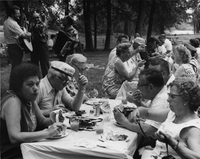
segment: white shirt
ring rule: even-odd
[[[164,45],[167,51],[171,51],[172,53],[172,44],[170,40],[168,39],[166,39],[164,43]]]
[[[62,102],[62,98],[66,96],[69,99],[66,101],[70,102],[66,104],[70,105],[71,102],[72,104],[73,98],[67,93],[66,88],[63,88],[63,90],[61,90],[56,93],[54,89],[52,87],[47,78],[47,76],[46,76],[42,79],[41,79],[39,87],[39,94],[36,100],[36,101],[38,104],[38,105],[41,110],[49,109],[58,104],[61,104]]]
[[[4,23],[4,29],[3,27],[4,33],[5,43],[8,44],[16,44],[17,40],[17,38],[23,34],[24,32],[18,24],[13,18],[9,17],[8,18]]]
[[[168,98],[167,86],[165,85],[160,91],[154,98],[151,102],[149,106],[149,108],[156,109],[158,109],[169,108],[169,104],[167,100]],[[161,123],[159,122],[158,122],[151,120],[146,120],[145,123],[150,125],[158,129],[160,127]]]

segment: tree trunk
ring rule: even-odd
[[[65,11],[65,15],[69,15],[69,0],[64,0],[65,5],[66,3]]]
[[[145,16],[145,4],[146,0],[140,0],[139,3],[138,17],[137,20],[135,29],[135,33],[139,33],[141,35],[142,34],[142,30]]]
[[[129,23],[127,19],[124,19],[124,34],[129,35]]]
[[[147,40],[150,36],[151,37],[152,32],[153,20],[154,15],[156,7],[156,1],[154,0],[152,0],[151,8],[149,20],[149,24],[147,34],[147,38],[146,38]]]
[[[83,0],[84,14],[85,34],[86,50],[92,50],[93,48],[92,35],[91,31],[90,16],[90,2],[92,1],[88,0]]]
[[[94,49],[97,49],[97,23],[96,18],[97,14],[96,16],[96,9],[95,11],[96,7],[96,0],[93,0],[94,4]]]
[[[111,24],[111,0],[107,0],[107,27],[106,38],[104,50],[109,50],[110,48],[110,44],[111,30],[112,25]]]

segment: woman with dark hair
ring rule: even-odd
[[[170,107],[170,111],[167,109],[153,109],[138,107],[130,116],[130,120],[133,121],[138,120],[138,118],[144,118],[161,122],[163,122],[155,134],[157,138],[156,146],[152,152],[143,152],[142,158],[155,159],[159,159],[163,158],[168,154],[173,156],[177,159],[182,159],[180,158],[189,159],[200,159],[200,153],[199,149],[200,145],[200,119],[196,112],[200,104],[200,87],[191,81],[185,81],[179,78],[170,84],[170,91],[169,95],[168,100]],[[167,150],[166,144],[168,144],[168,148]],[[145,158],[144,155],[148,155]]]
[[[22,156],[20,148],[20,144],[24,142],[28,142],[35,141],[46,138],[54,136],[58,134],[62,131],[62,124],[53,124],[49,118],[45,118],[42,114],[35,101],[38,94],[39,77],[39,68],[35,65],[25,63],[15,67],[11,73],[10,80],[10,90],[8,90],[6,94],[1,101],[0,114],[1,125],[0,123],[1,131],[0,139],[1,145],[1,157],[5,159],[18,158],[22,158]],[[35,131],[38,126],[44,130],[39,131]],[[43,129],[49,126],[52,125],[47,129]]]
[[[102,87],[105,94],[108,98],[115,99],[120,88],[122,84],[125,80],[132,81],[137,72],[139,67],[143,66],[145,62],[143,61],[138,62],[137,66],[130,72],[129,73],[125,67],[124,62],[130,59],[131,55],[130,51],[131,47],[131,44],[129,43],[120,43],[122,44],[118,44],[116,50],[116,57],[113,57],[109,62],[105,71],[103,78],[103,85]]]

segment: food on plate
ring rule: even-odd
[[[76,111],[75,114],[78,116],[83,116],[81,115],[86,113],[86,111],[84,110],[78,110],[80,111]]]
[[[107,133],[103,135],[102,135],[100,140],[106,141],[104,140],[118,141],[127,141],[128,140],[128,136],[124,134],[120,134],[116,132],[111,131]]]

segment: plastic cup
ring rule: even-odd
[[[78,131],[79,129],[79,119],[75,118],[71,118],[70,121],[71,129],[74,131]]]

